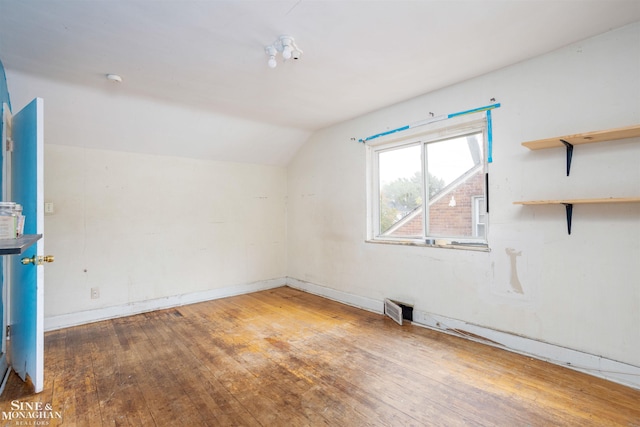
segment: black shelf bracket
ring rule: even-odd
[[[563,203],[566,209],[566,214],[567,224],[568,234],[571,235],[572,218],[573,204],[569,203]]]
[[[566,176],[570,176],[570,171],[573,152],[574,145],[562,139],[559,140],[565,145],[566,149]]]

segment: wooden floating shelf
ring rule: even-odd
[[[531,150],[536,150],[554,148],[560,148],[565,146],[564,141],[573,145],[577,145],[591,143],[597,143],[629,138],[640,137],[640,124],[626,127],[607,130],[603,130],[550,138],[524,142],[521,144]]]
[[[626,127],[607,130],[603,130],[544,139],[531,141],[522,143],[522,145],[532,150],[537,150],[564,147],[566,148],[566,175],[569,177],[574,147],[576,145],[591,143],[599,143],[603,142],[636,137],[640,137],[640,124]]]
[[[513,202],[514,204],[527,205],[531,205],[568,204],[597,204],[620,203],[636,203],[640,202],[640,197],[630,197],[626,198],[605,198],[583,199],[573,199],[551,200],[522,201]]]
[[[528,205],[564,205],[566,209],[566,215],[568,234],[571,234],[572,217],[573,207],[574,204],[603,204],[626,203],[640,203],[640,197],[628,197],[626,198],[604,198],[582,199],[571,199],[551,200],[519,201],[513,202],[513,204]]]

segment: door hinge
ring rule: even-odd
[[[5,126],[4,132],[6,144],[5,142],[5,152],[12,152],[14,147],[12,136],[12,117],[11,113],[10,108],[7,103],[2,103],[1,107],[2,113],[2,119]]]
[[[11,325],[7,325],[6,328],[6,337],[8,338],[10,335],[11,329]]]

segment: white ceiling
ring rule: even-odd
[[[248,121],[296,130],[303,140],[309,132],[530,58],[640,19],[640,1],[450,0],[446,1],[293,0],[232,1],[154,0],[0,0],[0,57],[6,68],[91,87],[104,87],[106,73],[119,73],[124,79],[121,89],[133,96],[152,97],[240,119],[244,127]],[[274,69],[268,68],[264,47],[284,33],[293,36],[304,53],[300,60],[281,63]],[[287,148],[293,152],[304,140]],[[279,163],[291,157],[280,153]]]

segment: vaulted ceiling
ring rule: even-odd
[[[105,85],[105,73],[116,73],[124,77],[121,90],[132,96],[157,99],[206,111],[216,115],[241,119],[220,126],[268,126],[297,131],[300,140],[286,149],[292,152],[277,161],[265,158],[265,163],[285,162],[311,131],[510,65],[640,19],[640,1],[449,0],[445,1],[419,0],[264,0],[260,1],[230,0],[174,0],[162,1],[140,0],[0,0],[0,57],[6,69],[99,89]],[[304,53],[299,60],[280,61],[276,69],[268,68],[265,47],[281,35],[292,35]],[[278,136],[272,134],[274,147],[278,144]]]

